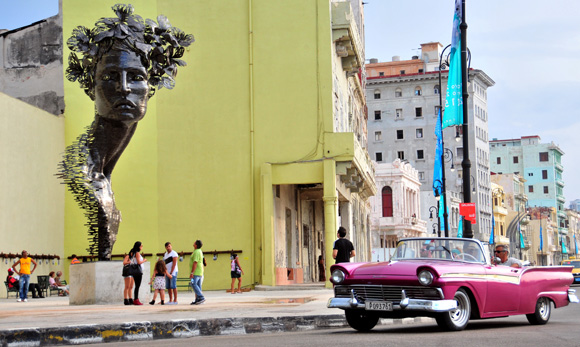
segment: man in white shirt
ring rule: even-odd
[[[177,281],[178,268],[177,264],[178,256],[177,252],[173,250],[170,242],[166,242],[165,245],[166,252],[163,259],[166,265],[167,270],[173,277],[170,279],[166,277],[166,288],[169,294],[169,302],[166,303],[169,305],[177,305]]]
[[[494,252],[495,256],[499,258],[500,259],[500,263],[496,264],[499,265],[513,267],[518,268],[522,268],[522,264],[521,261],[515,258],[509,257],[509,251],[505,245],[497,245]]]

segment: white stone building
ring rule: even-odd
[[[373,252],[372,261],[387,259],[386,254],[395,247],[398,240],[405,237],[420,237],[425,236],[427,231],[426,222],[419,217],[420,203],[420,183],[417,170],[407,163],[403,163],[400,159],[396,159],[391,163],[383,163],[375,165],[375,179],[377,186],[377,194],[369,198],[371,205],[371,239]]]

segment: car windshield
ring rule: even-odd
[[[481,263],[485,262],[483,251],[479,243],[473,240],[467,239],[419,238],[417,239],[404,239],[399,242],[391,260],[424,259],[434,259],[473,262]]]
[[[575,261],[567,260],[562,262],[562,265],[569,266],[571,265],[575,267],[573,268],[580,268],[580,261]]]

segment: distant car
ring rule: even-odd
[[[574,284],[579,284],[580,282],[580,260],[572,259],[568,260],[561,261],[561,265],[568,266],[573,266],[572,273],[572,274],[574,278]]]
[[[550,318],[552,305],[556,308],[566,306],[570,302],[578,302],[575,291],[569,287],[573,281],[572,268],[557,266],[516,268],[492,265],[488,248],[478,240],[458,238],[411,238],[400,240],[389,262],[361,263],[341,263],[331,266],[331,281],[334,285],[334,297],[329,300],[327,307],[344,309],[348,325],[359,331],[368,331],[376,325],[379,318],[433,317],[439,326],[447,330],[457,331],[465,328],[470,320],[525,314],[530,324],[546,324]]]

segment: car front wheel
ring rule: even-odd
[[[543,297],[538,299],[536,306],[535,312],[532,314],[527,314],[526,316],[529,322],[534,325],[542,325],[547,323],[550,317],[551,313],[551,301],[547,298]]]
[[[377,324],[379,317],[376,315],[367,313],[366,311],[356,310],[345,310],[345,314],[347,322],[349,326],[358,331],[364,332],[369,331]]]
[[[452,311],[443,313],[436,318],[437,323],[440,327],[450,331],[458,331],[462,330],[467,326],[471,313],[471,306],[469,297],[463,289],[459,289],[455,294],[454,298],[457,304],[457,308]]]

